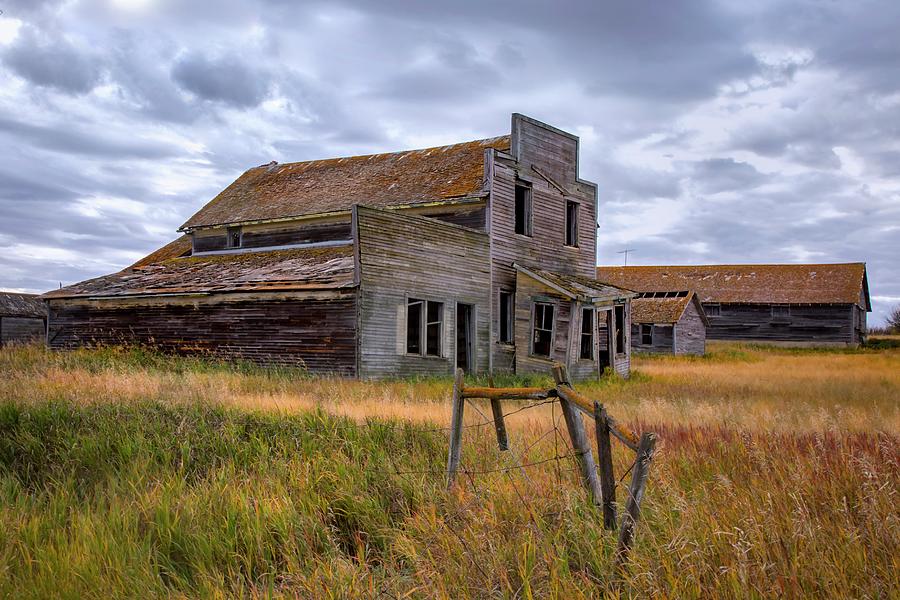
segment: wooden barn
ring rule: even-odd
[[[698,295],[708,320],[707,337],[712,340],[731,340],[799,345],[858,345],[866,340],[866,317],[871,308],[865,263],[860,263],[833,264],[731,265],[604,267],[597,268],[597,278],[609,284],[641,292],[692,290]]]
[[[640,292],[632,301],[632,349],[636,352],[704,355],[706,347],[706,334],[708,320],[701,304],[695,293],[690,291],[678,291],[660,292]]]
[[[457,366],[471,372],[544,372],[556,360],[585,377],[599,374],[607,366],[626,376],[630,368],[630,293],[595,281],[597,186],[578,177],[578,138],[534,119],[514,113],[510,135],[421,150],[283,164],[273,162],[248,170],[180,227],[184,235],[125,270],[45,294],[51,312],[47,340],[54,349],[101,343],[141,343],[180,353],[201,353],[260,362],[299,365],[313,371],[368,378],[452,373]]]
[[[0,346],[12,343],[33,341],[44,337],[46,329],[47,307],[38,295],[7,292],[0,292]]]

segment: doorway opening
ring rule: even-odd
[[[474,371],[474,307],[469,304],[456,303],[456,367],[469,374]]]

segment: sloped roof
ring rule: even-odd
[[[167,259],[179,257],[188,254],[192,249],[192,240],[190,235],[184,234],[136,262],[128,268],[134,268],[160,262]]]
[[[845,263],[839,264],[730,265],[597,267],[597,276],[601,281],[640,292],[659,291],[694,290],[702,303],[787,304],[859,304],[862,296],[868,306],[868,297],[865,263]]]
[[[275,220],[324,213],[347,211],[356,203],[381,208],[432,203],[481,194],[484,177],[484,150],[488,148],[509,150],[510,136],[492,138],[419,150],[282,164],[274,163],[249,169],[186,222],[181,229],[235,223]]]
[[[706,321],[705,314],[700,303],[695,300],[696,296],[692,291],[684,295],[675,297],[637,297],[632,300],[632,323],[655,323],[659,324],[670,323],[677,323],[682,317],[687,306],[692,302],[696,302],[697,309],[704,321]]]
[[[30,294],[7,292],[0,292],[0,316],[27,317],[46,317],[47,311],[45,304],[38,295]]]
[[[43,298],[130,296],[194,293],[304,290],[345,288],[354,286],[354,259],[352,245],[289,249],[285,250],[169,258],[148,264],[141,264],[113,274],[85,281],[44,294]]]
[[[599,301],[629,298],[635,295],[628,290],[602,283],[598,280],[519,265],[515,264],[516,269],[537,280],[556,288],[574,299],[585,301]]]

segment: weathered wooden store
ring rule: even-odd
[[[47,311],[47,307],[38,295],[8,292],[0,292],[0,346],[12,343],[33,341],[42,338],[45,334]]]
[[[632,349],[637,352],[704,355],[706,347],[706,332],[708,321],[702,306],[695,293],[690,291],[680,291],[660,292],[640,292],[632,301]]]
[[[606,283],[640,292],[692,290],[698,295],[708,320],[707,338],[717,340],[734,340],[799,345],[855,345],[866,342],[866,315],[871,308],[865,263],[845,263],[841,264],[794,264],[736,265],[601,267],[597,268],[597,278]]]
[[[141,343],[180,353],[206,353],[261,362],[302,365],[312,371],[370,378],[423,374],[450,374],[457,366],[471,372],[545,372],[554,360],[581,377],[596,376],[608,367],[627,376],[630,364],[630,293],[595,281],[597,187],[578,177],[578,138],[534,119],[514,113],[510,135],[420,150],[283,164],[273,162],[248,170],[183,225],[181,237],[123,271],[56,290],[43,296],[49,301],[48,343],[56,349],[99,343]]]

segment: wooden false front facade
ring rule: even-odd
[[[140,343],[179,353],[197,353],[269,363],[299,365],[313,371],[368,378],[452,374],[457,367],[471,373],[545,372],[549,359],[567,364],[574,378],[598,377],[607,367],[626,377],[630,367],[630,293],[593,281],[596,244],[597,185],[578,178],[578,138],[517,113],[512,119],[512,135],[424,150],[281,165],[272,162],[249,170],[182,226],[185,235],[123,271],[46,294],[51,309],[48,342],[54,349],[104,343]],[[534,314],[549,302],[554,306],[540,315],[548,332],[539,333]]]

